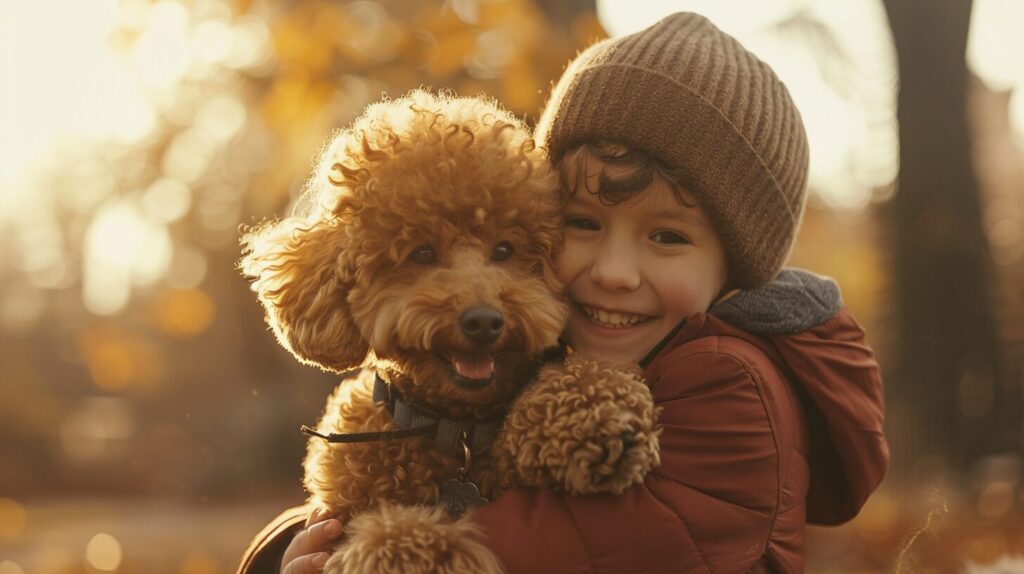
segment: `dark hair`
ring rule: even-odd
[[[603,204],[614,205],[644,192],[656,178],[661,178],[667,183],[677,201],[688,207],[696,207],[696,203],[687,199],[682,190],[692,190],[684,174],[670,169],[652,155],[627,146],[606,142],[583,143],[569,150],[557,163],[563,193],[572,197],[581,181],[588,192],[597,195]],[[591,154],[604,164],[598,176],[597,190],[592,189],[585,172]],[[719,296],[735,287],[732,272],[733,268],[729,264],[727,277]],[[614,178],[607,173],[607,166],[628,168],[625,172]],[[568,166],[573,168],[573,181],[569,181]]]
[[[626,146],[608,142],[583,143],[568,151],[558,163],[562,187],[569,196],[573,195],[581,182],[587,191],[598,196],[603,203],[610,205],[618,204],[647,189],[655,180],[660,178],[668,184],[677,200],[682,204],[691,207],[695,205],[686,199],[681,190],[690,188],[685,184],[685,176],[669,168],[656,158],[642,151]],[[591,189],[587,174],[587,165],[591,155],[604,164],[598,176],[597,189]],[[624,172],[613,177],[608,173],[607,166],[625,168]],[[574,177],[569,181],[569,169],[571,165]]]

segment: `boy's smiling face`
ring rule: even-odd
[[[691,193],[678,189],[687,206],[680,202],[672,186],[664,178],[656,177],[649,186],[613,206],[591,190],[598,190],[598,175],[604,167],[612,177],[619,166],[607,166],[591,155],[586,161],[586,179],[571,174],[566,180],[577,183],[563,210],[564,247],[556,260],[557,275],[565,284],[572,304],[567,330],[568,341],[575,347],[607,358],[639,361],[686,317],[707,310],[723,289],[728,273],[725,251],[706,213]]]

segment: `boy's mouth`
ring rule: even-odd
[[[585,316],[595,323],[603,327],[612,328],[625,328],[649,321],[654,318],[650,316],[608,311],[587,305],[583,304],[576,304]]]

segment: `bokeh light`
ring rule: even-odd
[[[1021,69],[1021,63],[1024,59],[1024,37],[1021,33],[1021,24],[1024,20],[1024,4],[1016,0],[972,0],[972,26],[969,35],[966,57],[972,71],[987,84],[990,89],[997,91],[1005,91],[1011,89],[1024,79],[1024,73]]]
[[[991,519],[996,519],[1006,515],[1011,511],[1016,502],[1016,485],[1014,483],[1003,481],[997,481],[988,484],[982,492],[978,504],[978,511],[981,516]]]
[[[117,313],[127,304],[133,286],[143,286],[151,284],[163,276],[171,260],[172,248],[170,237],[165,226],[141,213],[133,203],[123,201],[110,204],[100,209],[86,232],[84,249],[85,253],[83,300],[87,309],[98,315],[111,315]]]
[[[213,300],[205,293],[197,288],[166,293],[154,300],[154,319],[162,331],[175,337],[193,337],[208,329],[214,318],[215,308]]]
[[[993,91],[1011,91],[1011,96],[1008,107],[1010,124],[1018,144],[1024,151],[1024,65],[1024,36],[1021,32],[1021,24],[1024,20],[1024,3],[1014,0],[974,0],[972,4],[971,23],[966,58],[971,70]]]
[[[153,219],[160,220],[166,223],[171,223],[183,217],[189,210],[192,200],[191,191],[186,184],[171,178],[163,178],[152,183],[141,197],[141,202],[146,215]]]
[[[1024,150],[1024,88],[1019,87],[1012,92],[1009,104],[1009,115],[1010,125],[1013,131],[1016,143],[1023,152]],[[1024,79],[1019,83],[1024,87]]]
[[[120,542],[114,537],[106,533],[98,533],[89,540],[85,553],[86,559],[90,566],[99,570],[108,571],[116,571],[121,564],[122,558],[122,550]]]
[[[25,570],[18,564],[9,560],[5,560],[0,563],[0,574],[25,574]]]
[[[1000,556],[990,561],[976,562],[973,560],[965,560],[964,569],[965,574],[1015,574],[1020,572],[1024,572],[1024,557],[1015,555],[1013,556]]]

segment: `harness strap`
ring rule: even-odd
[[[349,443],[370,442],[392,438],[396,439],[430,435],[434,430],[435,424],[428,425],[411,428],[368,432],[344,433],[335,433],[323,434],[306,425],[301,425],[300,430],[307,435],[320,438],[330,443]]]
[[[392,439],[410,438],[416,436],[431,436],[442,449],[455,453],[461,453],[463,448],[461,437],[466,436],[467,445],[473,453],[479,453],[487,449],[495,439],[504,419],[498,419],[484,422],[462,421],[445,418],[430,410],[405,401],[393,391],[390,384],[377,374],[374,384],[373,393],[374,404],[385,404],[392,414],[394,424],[399,429],[365,432],[323,434],[306,425],[301,426],[302,433],[320,438],[330,443],[356,443]]]

